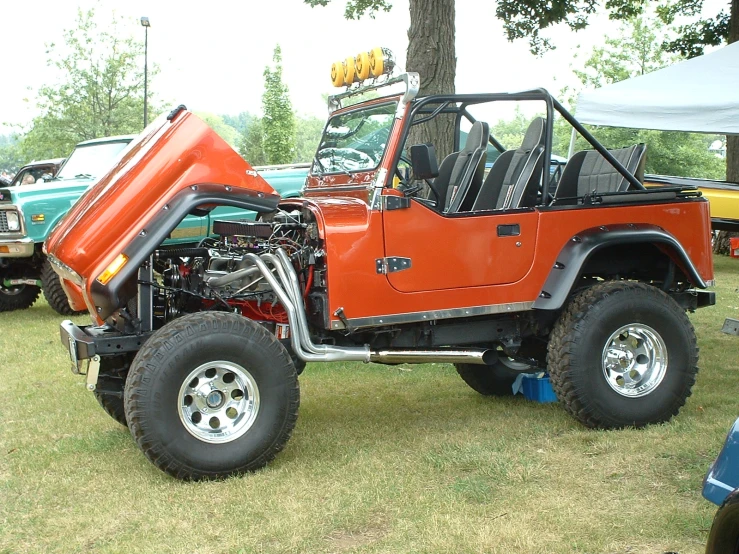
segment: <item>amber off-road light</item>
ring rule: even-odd
[[[379,47],[367,52],[361,52],[357,56],[345,58],[346,60],[333,63],[331,70],[331,78],[332,84],[336,87],[346,86],[348,87],[355,83],[361,83],[371,77],[377,78],[383,75],[390,75],[396,67],[395,57],[390,49]]]
[[[104,285],[105,285],[117,274],[118,274],[128,261],[128,257],[122,253],[117,256],[109,266],[97,277],[97,281]]]

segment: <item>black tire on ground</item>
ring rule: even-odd
[[[97,386],[94,394],[98,402],[105,412],[116,421],[122,425],[127,427],[127,422],[124,407],[124,400],[123,396],[126,379],[133,355],[121,355],[113,357],[102,357]]]
[[[235,314],[220,312],[200,312],[176,319],[155,332],[135,357],[126,382],[124,398],[125,413],[132,435],[146,456],[160,469],[180,479],[191,480],[220,478],[257,469],[271,461],[287,442],[296,423],[299,404],[299,387],[295,368],[287,351],[274,336],[258,324]]]
[[[71,308],[61,283],[59,276],[54,272],[48,259],[44,259],[41,272],[41,280],[44,295],[48,303],[55,311],[61,315],[73,315],[83,313],[83,311],[76,311]]]
[[[675,301],[662,291],[646,284],[626,281],[610,281],[596,284],[572,298],[555,325],[550,336],[548,351],[548,367],[553,388],[568,412],[585,425],[594,428],[620,428],[630,426],[640,427],[649,424],[667,421],[679,411],[690,394],[697,375],[698,348],[694,330],[685,313]]]
[[[0,281],[0,312],[12,311],[26,309],[32,306],[39,296],[41,291],[40,287],[29,285],[22,285],[5,288]]]
[[[532,372],[536,369],[523,363],[508,358],[499,350],[499,358],[494,365],[460,364],[454,364],[458,373],[471,388],[482,395],[491,396],[513,396],[512,385],[519,374]]]
[[[739,490],[736,490],[729,494],[720,508],[715,515],[706,546],[705,554],[739,554]]]

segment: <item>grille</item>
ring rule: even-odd
[[[269,238],[272,232],[272,228],[271,224],[265,222],[243,221],[231,221],[215,220],[213,224],[213,232],[218,235],[223,236],[238,236],[260,238]]]
[[[9,229],[7,219],[6,211],[2,210],[1,212],[0,210],[0,232],[9,232]]]

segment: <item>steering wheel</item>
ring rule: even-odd
[[[337,166],[346,171],[354,171],[370,169],[376,165],[375,160],[365,152],[349,147],[328,147],[318,152],[316,158],[323,167],[322,159],[330,158],[330,166]]]

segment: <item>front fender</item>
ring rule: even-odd
[[[648,243],[664,245],[672,250],[679,264],[693,284],[700,288],[707,288],[706,284],[680,242],[672,235],[663,229],[654,225],[644,224],[619,224],[586,229],[571,238],[562,249],[533,307],[537,309],[555,310],[563,306],[588,259],[598,250],[611,246],[626,244]]]

